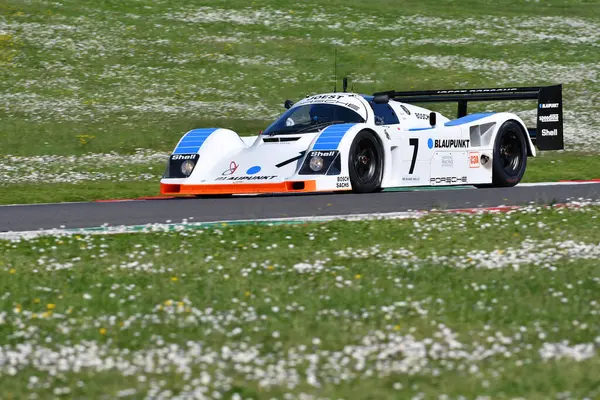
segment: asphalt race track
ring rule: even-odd
[[[257,196],[222,198],[190,198],[112,202],[71,203],[0,206],[0,231],[19,231],[60,228],[90,228],[107,224],[111,226],[172,222],[177,223],[185,219],[189,222],[203,222],[254,219],[356,214],[383,213],[413,210],[448,209],[497,206],[502,205],[522,205],[530,203],[551,203],[582,199],[600,200],[600,183],[552,185],[544,186],[523,186],[507,188],[447,190],[431,190],[366,194],[329,194],[307,195]]]

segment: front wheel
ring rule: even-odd
[[[372,132],[364,130],[356,135],[350,147],[349,156],[349,174],[352,190],[356,193],[368,193],[380,190],[383,173],[383,151],[381,146]]]
[[[520,182],[526,170],[527,158],[527,143],[521,126],[516,121],[506,121],[500,128],[496,136],[493,152],[493,172],[492,179],[494,187],[509,187],[514,186]]]

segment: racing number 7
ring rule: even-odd
[[[414,146],[411,164],[409,172],[409,174],[413,174],[416,161],[418,152],[419,142],[418,138],[410,138],[409,140],[409,144],[410,146]]]

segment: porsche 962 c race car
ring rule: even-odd
[[[167,195],[204,195],[350,191],[365,193],[392,187],[448,185],[513,186],[520,182],[525,172],[528,157],[536,155],[536,147],[541,150],[563,149],[562,86],[542,87],[441,90],[410,92],[382,92],[371,95],[337,92],[309,96],[296,103],[285,101],[286,111],[258,136],[241,137],[231,130],[215,128],[195,129],[183,135],[170,157],[161,185],[161,193]],[[537,99],[537,127],[529,130],[518,116],[509,112],[467,114],[467,103],[474,101],[525,100]],[[436,112],[415,105],[416,103],[458,102],[458,118],[452,120]]]

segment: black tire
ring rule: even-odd
[[[522,127],[516,121],[507,121],[500,127],[495,140],[493,152],[493,173],[492,178],[493,186],[498,187],[509,187],[514,186],[520,182],[525,172],[527,163],[527,144]]]
[[[380,190],[383,173],[383,151],[378,141],[371,131],[363,130],[356,135],[350,147],[348,163],[350,181],[353,192],[358,193],[368,193],[375,192]]]

